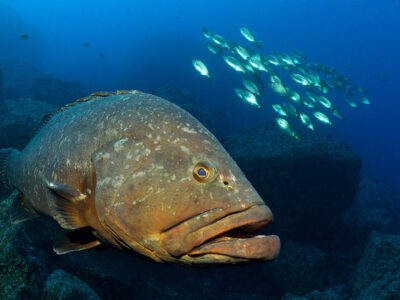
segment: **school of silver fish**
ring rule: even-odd
[[[334,125],[334,119],[342,120],[344,119],[335,105],[336,99],[340,100],[345,99],[347,104],[351,107],[356,108],[362,105],[372,105],[371,101],[365,97],[366,89],[352,84],[349,76],[338,73],[334,68],[317,63],[307,61],[307,57],[299,51],[293,51],[289,54],[281,52],[275,52],[271,54],[260,53],[262,46],[261,41],[255,38],[254,34],[246,27],[240,27],[239,31],[249,45],[243,45],[227,40],[221,35],[210,32],[207,28],[202,28],[202,33],[207,41],[207,47],[211,53],[223,58],[227,66],[238,72],[243,74],[243,87],[232,89],[238,98],[251,105],[262,109],[265,105],[259,105],[259,98],[266,94],[263,91],[267,84],[278,97],[278,101],[273,101],[269,104],[277,114],[276,122],[278,127],[295,139],[300,140],[299,134],[294,130],[302,126],[312,131],[316,130],[313,121],[328,125]],[[205,63],[193,58],[193,66],[201,75],[212,78]],[[290,84],[300,84],[299,91],[291,90]],[[333,94],[340,91],[346,96]]]

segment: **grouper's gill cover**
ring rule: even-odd
[[[95,230],[94,234],[101,240],[118,246],[128,248],[148,256],[157,261],[192,263],[231,263],[273,259],[279,252],[280,245],[278,236],[255,235],[254,233],[273,220],[272,213],[245,177],[234,161],[211,133],[199,122],[185,111],[165,100],[148,94],[134,92],[126,94],[92,100],[91,107],[112,104],[113,110],[108,113],[115,119],[119,119],[118,125],[108,124],[115,134],[112,138],[104,134],[104,143],[89,153],[85,177],[93,173],[93,191],[87,194],[82,186],[74,186],[85,203],[77,213],[83,215],[86,223]],[[48,184],[48,188],[57,187],[74,182],[58,174],[57,182],[62,185]],[[60,215],[57,220],[62,225],[62,210],[50,215]],[[51,171],[42,173],[51,177]],[[51,183],[55,178],[45,178]],[[57,205],[48,205],[54,209]],[[81,111],[86,103],[76,105],[82,105]]]

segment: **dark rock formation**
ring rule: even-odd
[[[39,101],[33,100],[29,98],[22,99],[4,100],[0,108],[0,148],[15,147],[13,148],[22,149],[27,144],[34,134],[41,119],[45,114],[53,112],[57,109],[56,106]]]
[[[80,280],[76,277],[63,271],[59,269],[56,270],[50,275],[45,284],[42,296],[43,299],[50,300],[63,300],[78,299],[97,300],[101,299],[86,283]]]
[[[350,299],[350,297],[347,291],[345,286],[337,286],[332,288],[321,291],[317,290],[313,291],[302,296],[298,296],[291,294],[284,294],[281,299],[282,300],[319,300],[323,299],[324,300],[339,300]]]
[[[364,174],[361,181],[357,197],[355,202],[349,210],[345,214],[343,220],[347,238],[358,246],[357,250],[362,252],[367,239],[372,231],[378,231],[388,233],[400,233],[400,220],[399,216],[400,208],[400,196],[396,197],[394,193],[390,191],[380,183],[373,180]]]
[[[366,248],[357,268],[353,291],[354,299],[400,299],[400,235],[391,235],[373,232],[370,237]]]
[[[301,295],[313,289],[322,289],[328,285],[328,275],[326,272],[328,265],[328,255],[321,250],[314,247],[303,245],[293,242],[288,242],[283,245],[279,257],[271,263],[262,265],[263,273],[267,274],[275,286],[286,292],[292,293],[297,295]]]
[[[335,235],[339,223],[345,210],[354,202],[360,180],[361,158],[348,145],[337,142],[328,137],[315,134],[304,135],[302,141],[297,141],[286,135],[272,123],[228,137],[222,142],[275,215],[275,220],[268,228],[272,231],[278,233],[283,240],[290,240],[313,243],[320,246],[328,247]]]
[[[83,90],[79,83],[73,82],[64,81],[50,76],[46,76],[35,80],[33,83],[31,91],[31,97],[36,100],[38,100],[52,104],[58,106],[62,106],[68,103],[74,102],[76,100],[83,97],[87,96],[88,93]]]

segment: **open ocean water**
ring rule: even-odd
[[[128,1],[0,0],[0,150],[0,159],[1,200],[0,205],[0,299],[400,299],[400,92],[397,80],[400,76],[400,1],[345,0],[218,1]],[[198,119],[182,118],[180,110],[143,93],[155,95],[177,104]],[[112,157],[110,165],[104,166],[98,162],[106,154]],[[53,114],[60,108],[83,98],[83,102]],[[197,119],[218,139],[206,134]],[[62,239],[67,229],[77,232]]]

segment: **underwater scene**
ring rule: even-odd
[[[216,1],[48,0],[0,0],[0,299],[281,299],[285,300],[400,299],[400,104],[398,79],[400,75],[400,0],[286,0]]]

